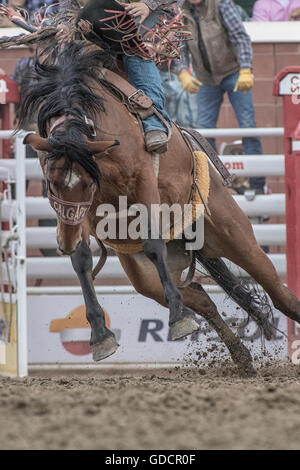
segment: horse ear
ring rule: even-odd
[[[28,144],[32,146],[36,151],[43,151],[52,152],[55,150],[54,149],[51,144],[50,144],[46,138],[43,138],[33,133],[26,135],[23,141],[23,144]]]
[[[34,149],[38,151],[42,151],[53,152],[54,150],[53,146],[49,142],[46,138],[43,138],[33,133],[29,133],[24,139],[22,143],[31,145]],[[114,147],[120,145],[120,142],[116,140],[110,141],[104,141],[88,142],[88,150],[94,155],[100,154],[106,152],[110,150]]]
[[[120,142],[117,140],[113,140],[115,141],[104,141],[88,142],[88,149],[97,159],[97,154],[102,154],[108,152],[116,146],[120,146]]]

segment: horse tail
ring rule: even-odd
[[[263,332],[266,339],[271,340],[273,336],[274,327],[271,322],[273,310],[265,292],[259,293],[258,291],[256,282],[251,278],[244,281],[233,274],[221,258],[206,258],[200,251],[196,251],[196,259],[209,273],[211,277],[242,309],[246,311],[251,318],[256,322]]]

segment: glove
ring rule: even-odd
[[[254,81],[253,75],[251,69],[247,68],[241,68],[240,71],[239,76],[233,91],[235,92],[239,89],[244,93],[249,90],[253,87]]]
[[[202,84],[199,80],[195,79],[188,71],[184,69],[179,73],[178,78],[182,85],[184,90],[188,91],[190,93],[198,93],[200,88]]]

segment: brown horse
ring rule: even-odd
[[[91,252],[89,248],[89,235],[96,236],[96,227],[99,219],[95,213],[99,204],[108,203],[118,208],[120,195],[127,196],[129,205],[141,203],[150,209],[152,204],[186,204],[189,199],[192,181],[192,164],[191,152],[179,130],[174,126],[168,152],[161,156],[159,176],[155,175],[151,156],[145,151],[143,137],[137,120],[99,78],[103,57],[102,53],[73,42],[62,49],[55,49],[50,59],[42,64],[37,60],[35,67],[36,83],[28,91],[21,105],[21,129],[33,113],[37,113],[39,135],[29,135],[27,140],[38,152],[49,191],[51,203],[62,210],[68,206],[79,215],[76,224],[65,223],[61,213],[58,219],[57,241],[61,253],[69,255],[82,287],[88,320],[92,328],[91,343],[94,360],[100,360],[114,353],[118,346],[113,333],[105,326],[104,313],[97,300],[93,285]],[[244,290],[240,281],[231,274],[219,257],[225,257],[247,271],[269,294],[275,307],[294,320],[300,321],[300,302],[281,282],[271,262],[256,242],[249,220],[237,205],[215,170],[210,166],[210,186],[208,202],[211,216],[205,214],[205,242],[197,257],[224,289],[249,313],[256,311],[252,296]],[[143,295],[151,298],[170,309],[169,323],[172,338],[177,339],[192,333],[199,328],[194,312],[207,320],[227,346],[233,359],[240,369],[254,374],[250,353],[223,320],[205,290],[197,282],[178,290],[182,272],[189,266],[190,260],[182,240],[174,240],[166,245],[163,240],[146,237],[142,241],[143,251],[135,254],[117,254],[126,273],[136,290]],[[110,240],[111,243],[128,244],[131,240]]]

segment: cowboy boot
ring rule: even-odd
[[[146,150],[149,152],[154,152],[161,154],[167,152],[168,146],[168,137],[166,133],[162,131],[158,130],[152,130],[145,133],[145,140]]]

